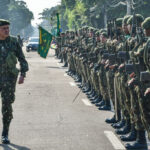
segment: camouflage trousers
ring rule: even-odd
[[[67,64],[67,52],[64,52],[63,54],[63,58],[64,64]]]
[[[94,89],[99,96],[101,96],[100,89],[98,81],[98,78],[96,70],[92,69],[91,72],[91,76]]]
[[[101,66],[98,72],[97,72],[99,87],[99,89],[102,96],[106,103],[107,100],[108,101],[109,101],[109,97],[107,83],[106,73],[104,68],[105,67],[101,65]]]
[[[3,120],[3,124],[6,129],[9,128],[9,125],[12,119],[13,119],[13,115],[12,112],[13,114],[12,103],[14,102],[15,98],[15,91],[16,83],[16,79],[11,80],[13,79],[9,80],[4,81],[1,85],[0,83],[0,89],[2,104],[2,112]]]
[[[146,83],[142,86],[142,90],[138,85],[135,89],[138,94],[138,98],[139,102],[140,113],[141,119],[145,129],[146,129],[146,130],[148,134],[148,138],[150,139],[150,94],[144,95],[144,94],[146,90],[146,89],[150,87],[150,83]]]
[[[139,97],[138,95],[140,91],[139,87],[134,85],[132,86],[131,86],[129,91],[130,95],[131,107],[131,111],[130,115],[131,119],[131,123],[134,123],[135,124],[135,128],[138,130],[144,130],[144,127],[142,121],[140,109]]]
[[[128,91],[129,91],[127,84],[127,75],[123,73],[124,74],[121,74],[120,80],[121,84],[120,88],[121,92],[121,96],[122,102],[123,106],[122,104],[123,108],[122,106],[124,118],[127,120],[130,120],[131,104],[130,99],[130,95]]]
[[[114,91],[114,73],[110,70],[106,72],[107,82],[108,91],[109,95],[109,98],[112,102],[115,108],[115,104]]]

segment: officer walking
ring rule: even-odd
[[[9,127],[12,119],[13,118],[12,111],[13,113],[12,106],[13,101],[14,103],[15,97],[15,91],[16,83],[19,72],[21,72],[20,75],[18,83],[21,84],[24,82],[24,79],[28,70],[28,64],[22,51],[22,49],[16,37],[10,36],[9,31],[9,25],[10,25],[9,21],[1,19],[0,20],[0,90],[2,102],[2,113],[3,119],[2,117],[3,126],[2,135],[2,139],[1,139],[3,144],[9,144],[10,142],[8,138]],[[18,60],[20,64],[20,69],[19,71],[16,67],[17,61]]]

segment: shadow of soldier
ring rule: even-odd
[[[10,143],[12,144],[5,145],[7,144],[0,144],[0,147],[4,148],[2,149],[5,150],[31,150],[31,149],[24,146],[21,146],[17,145]]]

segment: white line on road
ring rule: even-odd
[[[69,82],[70,85],[74,87],[76,86],[76,83],[73,82]]]
[[[8,149],[17,150],[17,148],[12,147],[14,146],[8,145],[7,144],[8,148]],[[6,149],[7,149],[7,148],[6,147]]]
[[[116,150],[125,150],[125,147],[123,145],[115,135],[112,131],[104,131],[104,133],[111,143]]]
[[[82,99],[83,103],[88,106],[93,106],[89,101],[88,99]]]

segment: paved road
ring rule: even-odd
[[[7,146],[0,144],[0,150],[111,150],[120,149],[121,144],[116,143],[120,141],[114,138],[113,137],[113,129],[103,121],[108,117],[111,117],[114,113],[110,112],[99,111],[95,106],[90,104],[85,94],[81,93],[77,100],[72,104],[73,99],[79,91],[79,88],[75,84],[72,78],[65,75],[66,68],[62,68],[57,59],[53,56],[55,52],[51,52],[46,60],[41,58],[34,52],[29,52],[31,53],[26,53],[26,57],[29,63],[30,69],[27,75],[24,85],[17,85],[16,94],[16,100],[13,105],[14,111],[14,118],[12,122],[10,130],[10,134],[11,144]],[[112,143],[117,146],[113,147]],[[109,137],[111,140],[110,142]],[[1,133],[1,127],[0,130]]]

